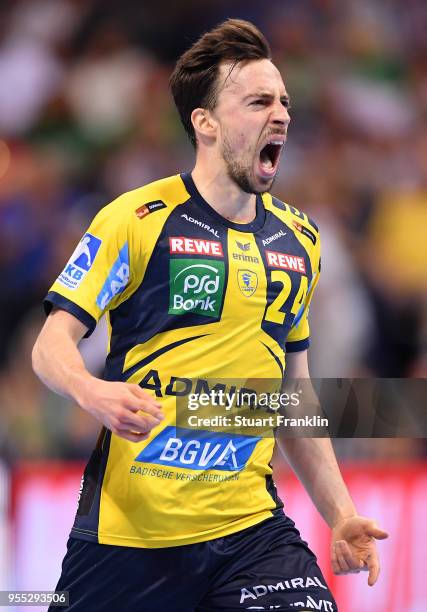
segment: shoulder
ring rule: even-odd
[[[266,209],[278,218],[291,229],[298,238],[302,238],[312,243],[312,246],[316,246],[320,239],[320,233],[319,228],[315,221],[305,213],[287,203],[280,200],[270,194],[263,194],[263,201]]]
[[[168,213],[177,205],[187,200],[190,197],[179,174],[170,177],[164,178],[124,193],[105,206],[99,211],[98,216],[105,219],[109,218],[119,220],[137,221],[145,218],[151,213],[163,210]]]

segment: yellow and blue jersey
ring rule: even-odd
[[[136,383],[160,400],[166,419],[150,433],[149,439],[135,444],[102,430],[95,450],[85,470],[78,511],[72,531],[72,536],[105,544],[141,547],[165,547],[204,541],[233,533],[269,518],[282,505],[275,492],[270,463],[274,439],[206,431],[195,440],[192,430],[176,432],[176,401],[179,394],[206,391],[211,380],[242,379],[283,379],[286,352],[305,350],[309,343],[308,307],[320,272],[320,242],[317,226],[304,214],[268,194],[257,196],[255,220],[244,225],[223,218],[201,197],[189,173],[166,178],[122,195],[99,212],[46,297],[47,312],[54,306],[70,312],[88,327],[91,334],[101,316],[108,314],[110,337],[104,377],[108,380]]]

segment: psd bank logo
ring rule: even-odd
[[[247,463],[254,449],[260,438],[233,434],[216,433],[209,431],[198,431],[168,426],[155,438],[144,449],[135,459],[135,461],[176,467],[195,470],[217,470],[231,472],[241,471]]]
[[[80,284],[92,266],[102,242],[99,238],[87,232],[83,237],[70,258],[64,269],[58,278],[58,281],[70,289],[76,289]]]
[[[170,264],[170,287],[169,314],[181,315],[190,312],[199,314],[209,317],[215,317],[219,316],[224,289],[225,270],[223,261],[216,261],[201,259],[171,259]]]

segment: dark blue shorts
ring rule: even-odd
[[[133,548],[97,544],[70,538],[57,590],[69,592],[70,606],[65,609],[75,612],[165,612],[198,612],[260,610],[298,611],[313,610],[336,612],[337,607],[320,570],[315,556],[301,538],[292,521],[281,513],[255,526],[224,537],[196,544],[157,549]],[[60,608],[49,608],[49,612],[55,612]]]

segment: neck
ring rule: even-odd
[[[195,166],[192,172],[192,178],[199,192],[206,201],[222,216],[231,221],[238,223],[249,223],[254,220],[256,213],[256,195],[243,192],[240,188],[228,175],[224,164],[204,163],[198,155]]]

